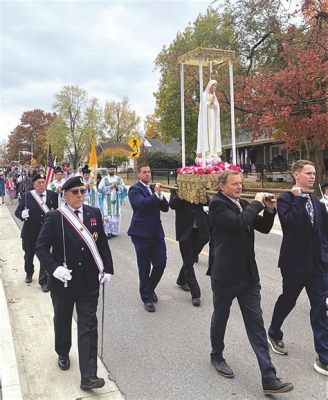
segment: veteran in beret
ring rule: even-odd
[[[46,178],[45,174],[41,173],[35,175],[32,180],[34,189],[29,192],[25,192],[21,198],[18,206],[15,212],[17,218],[24,222],[21,233],[22,243],[22,247],[25,253],[24,258],[24,266],[26,274],[25,281],[28,285],[31,283],[35,268],[33,263],[35,252],[35,247],[45,216],[50,210],[54,210],[58,208],[58,195],[50,190],[46,190]],[[41,262],[38,281],[43,292],[48,292],[49,290],[47,286],[47,275],[44,266]]]
[[[65,203],[60,209],[47,214],[36,247],[36,253],[41,263],[45,265],[50,278],[50,289],[54,312],[55,350],[58,355],[58,365],[61,370],[68,370],[70,366],[69,354],[71,347],[71,326],[73,309],[75,304],[77,312],[79,364],[81,377],[80,386],[82,390],[101,388],[105,385],[104,379],[97,377],[97,344],[98,340],[97,323],[97,309],[100,285],[109,281],[113,273],[113,266],[112,257],[102,223],[102,217],[99,209],[84,204],[85,189],[82,177],[76,176],[67,180],[62,187]]]

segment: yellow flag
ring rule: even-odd
[[[88,164],[91,171],[90,176],[94,184],[97,180],[97,160],[96,147],[94,142],[91,147],[90,155],[89,158],[89,162]]]

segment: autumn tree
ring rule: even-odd
[[[47,132],[48,137],[53,147],[53,153],[61,157],[68,157],[75,170],[78,166],[81,156],[85,150],[93,140],[96,140],[101,128],[101,111],[96,98],[89,98],[86,91],[76,86],[64,86],[62,90],[55,95],[55,100],[54,109],[57,114],[55,121],[50,127]]]
[[[284,34],[280,56],[282,66],[277,71],[263,66],[258,66],[248,75],[239,80],[236,98],[237,107],[244,110],[247,115],[245,125],[253,131],[255,135],[265,131],[275,138],[283,141],[288,149],[297,149],[301,151],[304,157],[314,161],[317,167],[318,181],[322,181],[325,175],[324,150],[328,143],[328,111],[327,107],[328,67],[328,17],[327,8],[322,8],[324,1],[303,1],[304,22],[299,26],[290,26]]]
[[[114,149],[106,148],[98,157],[98,165],[101,166],[106,166],[111,163],[115,165],[120,165],[125,162],[129,161],[129,151],[123,149],[113,148]]]
[[[38,109],[31,111],[27,111],[22,114],[19,125],[14,128],[8,138],[7,151],[7,158],[10,160],[16,160],[20,159],[23,163],[32,157],[22,155],[19,158],[19,151],[25,151],[32,152],[35,159],[40,163],[44,164],[46,160],[46,154],[47,150],[46,145],[46,132],[48,128],[55,119],[55,114],[47,113],[45,111]]]
[[[124,97],[121,101],[108,101],[105,106],[104,113],[104,125],[102,135],[102,139],[111,143],[125,143],[133,133],[138,133],[139,129],[140,117],[138,117],[135,111],[131,109],[128,97]]]

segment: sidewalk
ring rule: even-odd
[[[103,400],[121,400],[125,399],[114,382],[109,379],[107,370],[98,357],[98,376],[105,378],[106,383],[104,388],[91,391],[80,391],[80,377],[78,364],[76,324],[73,320],[72,341],[72,348],[70,353],[71,367],[69,371],[61,371],[57,365],[57,356],[54,350],[53,311],[49,293],[45,294],[40,289],[35,276],[32,285],[26,285],[24,281],[25,275],[23,264],[23,253],[21,246],[20,231],[13,220],[7,207],[0,206],[0,312],[1,318],[0,341],[0,376],[1,388],[0,399],[7,400],[68,400],[97,398]]]

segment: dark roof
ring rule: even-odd
[[[272,138],[268,135],[269,134],[263,133],[255,138],[253,138],[253,135],[251,131],[243,131],[236,133],[236,147],[243,147],[260,145],[266,143],[279,143],[282,142]],[[231,148],[231,135],[227,137],[222,138],[222,148],[225,149]]]
[[[147,139],[148,141],[151,145],[151,147],[147,147],[150,152],[159,151],[170,153],[181,153],[181,143],[174,139],[167,143],[164,143],[157,139]]]

